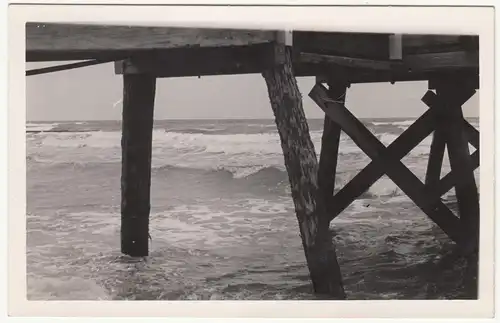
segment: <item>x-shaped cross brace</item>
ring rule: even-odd
[[[330,98],[326,88],[320,84],[316,84],[309,95],[331,120],[338,124],[342,129],[373,161],[367,166],[338,192],[333,197],[329,205],[329,211],[332,219],[336,216],[380,178],[385,173],[407,195],[454,241],[460,242],[462,235],[460,231],[459,220],[440,199],[441,195],[447,192],[455,184],[452,171],[436,185],[432,187],[426,187],[400,160],[432,132],[436,127],[435,109],[429,109],[393,142],[387,147],[380,142],[344,105]],[[476,130],[466,122],[466,133],[469,139],[477,149],[479,145],[479,136]],[[422,100],[430,106],[438,104],[438,99],[435,94],[429,91]],[[457,94],[464,103],[475,93],[463,91]],[[471,157],[479,163],[479,151],[476,151]]]

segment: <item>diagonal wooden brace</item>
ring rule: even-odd
[[[329,213],[332,221],[337,216],[364,192],[370,188],[377,180],[385,174],[384,169],[374,161],[372,161],[339,191],[333,196],[329,205]],[[396,159],[401,159],[432,132],[435,127],[435,119],[432,110],[428,110],[419,118],[394,141],[387,147],[387,154]],[[436,189],[432,194],[436,196],[434,200],[437,200],[453,186],[452,174],[449,174],[435,185]],[[478,152],[475,152],[474,158],[478,158]],[[445,191],[438,195],[437,192],[442,192],[445,188]]]
[[[345,106],[330,99],[324,86],[316,84],[309,95],[324,112],[338,124],[341,125],[342,129],[380,168],[384,169],[389,178],[407,195],[453,240],[457,242],[461,242],[461,236],[458,218],[443,204],[441,200],[436,201],[429,193],[424,185],[400,160],[393,157],[387,153],[387,149]]]
[[[446,144],[444,136],[441,130],[436,127],[433,134],[430,150],[426,173],[425,180],[425,185],[430,186],[434,185],[439,182],[441,173],[444,155]],[[439,118],[437,123],[440,123]]]
[[[339,214],[364,192],[368,190],[378,179],[384,175],[384,170],[377,161],[372,161],[334,195],[330,203],[330,210],[331,219],[333,219]],[[394,141],[387,147],[387,154],[396,159],[401,159],[430,134],[434,127],[434,120],[432,111],[428,110],[407,129]]]
[[[327,202],[332,195],[333,195],[335,187],[335,183],[339,146],[341,134],[341,128],[327,116],[324,117],[324,125],[319,162],[318,179],[318,186],[323,193]],[[347,84],[340,82],[335,82],[329,81],[329,96],[337,98],[340,102],[344,103],[347,89]]]

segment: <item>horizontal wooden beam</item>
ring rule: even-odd
[[[226,29],[208,28],[151,27],[135,26],[92,25],[78,24],[59,24],[39,22],[31,22],[26,24],[26,52],[28,61],[80,60],[105,58],[126,52],[137,50],[147,50],[179,48],[187,48],[195,46],[206,47],[216,47],[249,45],[274,41],[276,37],[276,31],[266,30]]]
[[[117,62],[115,70],[116,74],[150,74],[159,77],[181,77],[215,75],[247,74],[256,73],[260,73],[284,61],[284,46],[273,43],[266,43],[246,46],[220,47],[204,47],[188,49],[173,49],[156,53],[150,54],[137,55],[122,62]]]
[[[458,51],[479,50],[479,36],[475,35],[428,35],[408,34],[402,36],[403,55],[422,54],[429,53]]]
[[[35,69],[30,70],[26,71],[26,76],[29,76],[45,74],[60,71],[68,70],[85,67],[96,65],[113,62],[113,60],[92,60],[88,61],[80,62],[76,63],[59,65]]]
[[[237,46],[268,42],[276,40],[276,30],[258,30],[203,28],[191,28],[156,26],[140,26],[56,23],[38,22],[28,22],[26,26],[26,48],[27,52],[50,50],[58,51],[89,50],[99,50],[103,51],[124,49],[167,48],[173,48],[197,46],[206,47]],[[319,53],[358,58],[382,60],[390,58],[390,45],[392,34],[388,33],[369,33],[300,31],[287,32],[293,39],[293,44],[305,52]],[[413,54],[472,50],[479,50],[479,37],[466,35],[414,35],[402,34],[401,41],[403,55]]]
[[[456,52],[434,53],[411,55],[404,56],[401,67],[408,70],[410,72],[431,71],[470,68],[479,68],[479,51],[454,51]]]
[[[435,72],[441,70],[475,68],[479,68],[479,56],[478,52],[460,52],[438,53],[411,55],[403,57],[401,61],[363,59],[313,53],[309,53],[301,52],[298,61],[302,63],[310,63],[326,65],[335,65],[352,68],[361,69],[366,69],[376,71],[415,73],[424,72]]]
[[[353,84],[364,83],[391,82],[391,83],[400,82],[427,81],[433,77],[436,73],[430,72],[409,72],[405,70],[374,70],[357,68],[335,65],[307,63],[296,62],[294,65],[294,73],[296,77],[306,77],[315,76],[321,79],[329,79],[341,81]],[[450,73],[445,73],[463,78],[478,79],[479,68],[464,68]]]
[[[480,85],[479,68],[475,68],[476,72],[466,75],[462,73],[463,69],[459,72],[432,73],[428,75],[428,89],[432,90],[436,90],[443,82],[448,83],[455,82],[456,80],[460,80],[464,83],[466,83],[468,87],[475,89],[479,89]]]
[[[165,49],[143,49],[125,48],[123,49],[111,50],[89,49],[70,49],[72,50],[44,49],[30,50],[26,51],[26,62],[72,61],[79,60],[122,60],[130,57],[147,53],[165,51]]]
[[[303,53],[305,52],[299,54],[299,62],[304,63],[308,63],[328,65],[337,65],[347,67],[363,69],[390,71],[393,67],[393,62],[389,61],[381,61],[348,57],[340,56],[327,55],[323,54],[311,53]]]
[[[380,60],[389,59],[389,38],[390,34],[360,33],[331,32],[294,31],[293,36],[293,45],[297,47],[300,52],[305,52],[329,55]]]

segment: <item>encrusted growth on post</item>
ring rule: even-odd
[[[122,166],[121,189],[122,194],[121,209],[121,252],[134,257],[142,257],[148,255],[151,170],[152,135],[153,123],[153,116],[156,80],[154,76],[143,74],[123,75],[123,82],[124,89],[123,98],[122,151]]]
[[[263,75],[267,85],[270,100],[281,142],[286,167],[288,174],[297,217],[306,258],[315,292],[336,299],[344,299],[345,296],[335,250],[329,229],[329,221],[326,210],[326,204],[317,183],[318,163],[302,104],[302,98],[292,71],[291,54],[287,47],[285,54],[284,64],[278,64],[272,69],[265,71]]]

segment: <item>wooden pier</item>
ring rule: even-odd
[[[462,114],[462,106],[479,88],[479,37],[452,35],[414,35],[324,32],[201,29],[153,27],[62,25],[39,22],[26,24],[26,62],[84,60],[79,62],[26,71],[26,75],[35,75],[111,62],[115,62],[115,72],[123,77],[123,106],[121,199],[121,253],[136,257],[148,256],[152,136],[156,78],[257,73],[262,75],[266,84],[280,139],[306,258],[314,291],[331,299],[346,299],[336,254],[329,230],[330,222],[381,177],[386,175],[467,254],[477,254],[479,234],[479,198],[473,172],[479,165],[479,132],[466,121]],[[421,99],[430,108],[386,148],[345,106],[346,93],[350,84],[378,82],[402,82],[407,81],[428,81],[428,90]],[[340,135],[343,130],[373,161],[334,195],[334,190]],[[322,148],[318,158],[311,140],[296,77],[316,76],[316,83],[309,95],[325,114]],[[431,133],[433,137],[425,182],[420,181],[400,160]],[[459,216],[455,216],[440,198],[454,186],[459,208]],[[449,155],[451,172],[440,179],[445,146]],[[477,149],[470,155],[468,143]]]

